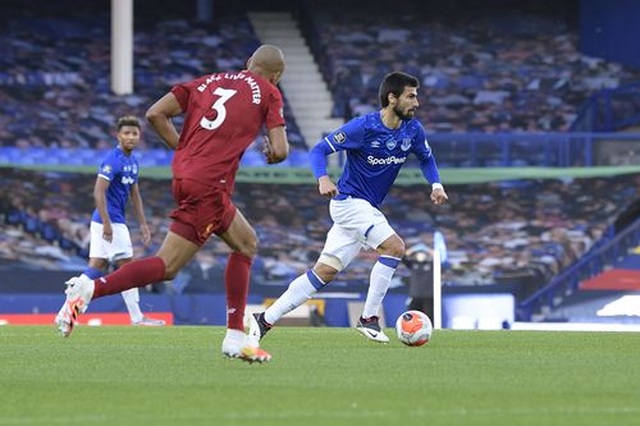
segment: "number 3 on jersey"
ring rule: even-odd
[[[200,122],[201,127],[210,130],[215,130],[223,123],[226,118],[227,110],[224,104],[233,96],[238,92],[235,90],[218,87],[213,92],[213,94],[220,96],[213,104],[212,107],[216,112],[218,114],[214,120],[210,120],[205,117],[202,118]]]

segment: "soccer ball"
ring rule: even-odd
[[[432,332],[432,325],[431,321],[427,315],[420,311],[415,310],[411,310],[405,312],[399,316],[396,322],[396,332],[399,340],[406,345],[411,346],[422,346],[429,342]]]

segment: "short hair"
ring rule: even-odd
[[[140,122],[137,117],[128,115],[130,116],[123,116],[117,119],[116,123],[116,127],[117,131],[119,131],[125,126],[131,126],[139,128],[137,129],[141,129],[141,127]]]
[[[380,85],[379,92],[380,103],[383,108],[389,105],[388,95],[392,92],[395,96],[399,97],[407,86],[411,87],[420,88],[420,81],[415,77],[409,74],[402,72],[393,72],[386,75]]]

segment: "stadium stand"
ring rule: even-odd
[[[568,16],[570,5],[545,1],[528,3],[517,9],[495,0],[491,6],[469,2],[463,7],[401,2],[396,9],[380,11],[381,2],[374,2],[364,11],[345,11],[342,3],[330,0],[320,5],[308,1],[299,5],[298,19],[335,98],[334,115],[346,119],[372,110],[377,104],[377,83],[385,72],[401,68],[419,76],[422,81],[420,116],[431,132],[444,167],[483,167],[532,165],[565,166],[601,164],[588,152],[569,161],[561,156],[568,137],[550,132],[615,130],[638,123],[640,73],[622,65],[583,55],[578,50],[578,27]],[[117,116],[133,113],[141,116],[150,103],[175,83],[213,70],[242,68],[249,52],[259,43],[245,12],[221,11],[211,23],[195,22],[193,15],[165,13],[164,19],[157,19],[168,6],[164,1],[152,15],[148,11],[136,17],[135,48],[135,95],[115,96],[109,91],[109,10],[105,7],[78,7],[74,2],[33,0],[31,9],[16,1],[4,2],[0,38],[5,51],[0,60],[0,163],[93,165],[91,149],[106,149],[112,145],[111,125]],[[290,141],[293,148],[291,166],[305,165],[304,152],[313,141],[305,141],[288,103],[284,103]],[[145,125],[141,149],[158,149],[146,157],[149,165],[166,166],[172,158],[156,136]],[[577,153],[591,142],[583,133],[571,142]],[[245,165],[264,165],[263,158],[249,153]],[[625,147],[622,154],[605,164],[621,163],[631,150]],[[261,142],[259,138],[250,150],[260,151]]]
[[[383,74],[400,68],[420,77],[422,81],[420,117],[436,132],[534,132],[567,131],[576,119],[579,109],[590,95],[602,89],[613,89],[640,80],[640,72],[619,64],[584,55],[578,50],[578,27],[567,15],[572,2],[526,2],[514,7],[506,2],[453,2],[446,4],[400,2],[394,9],[380,3],[373,3],[364,10],[349,10],[336,0],[310,4],[306,19],[315,26],[306,33],[317,38],[312,44],[326,79],[331,83],[336,101],[334,115],[348,118],[368,112],[377,102],[377,85]]]
[[[110,44],[109,8],[76,7],[75,2],[63,1],[59,2],[35,1],[27,9],[17,2],[3,3],[2,26],[0,40],[6,53],[0,56],[0,148],[19,148],[19,152],[3,149],[0,159],[30,163],[50,162],[55,164],[78,163],[92,166],[96,154],[84,149],[107,149],[113,145],[112,125],[117,117],[132,114],[142,117],[149,105],[176,83],[213,71],[243,69],[247,58],[259,43],[245,14],[228,14],[211,24],[185,19],[169,19],[158,21],[141,19],[135,34],[135,94],[118,96],[111,93],[109,84]],[[285,92],[285,114],[289,139],[293,149],[306,151],[306,145],[297,127],[295,119],[287,105]],[[163,148],[162,141],[145,125],[140,148]],[[166,165],[171,158],[165,152],[155,165]],[[260,150],[262,142],[259,138],[251,149]],[[75,150],[72,158],[67,158],[69,149]],[[44,151],[45,148],[63,148]]]
[[[428,194],[421,185],[395,187],[387,200],[386,212],[409,246],[425,241],[436,228],[444,233],[448,250],[448,265],[443,274],[445,284],[451,286],[479,286],[500,283],[517,285],[522,295],[529,294],[575,262],[605,236],[615,220],[638,195],[639,177],[631,174],[608,178],[527,180],[451,186],[452,204],[436,208],[427,201]],[[86,255],[87,225],[92,207],[91,191],[94,177],[89,175],[30,171],[6,168],[2,170],[2,194],[0,198],[5,216],[1,227],[4,240],[0,256],[5,268],[71,269],[83,266],[82,259]],[[326,212],[326,200],[316,195],[315,185],[284,185],[240,182],[234,199],[255,227],[261,242],[259,257],[254,270],[254,278],[261,283],[283,284],[309,267],[321,250],[325,234],[330,225]],[[156,251],[167,226],[166,216],[173,203],[166,180],[142,179],[141,185],[150,224],[155,239],[150,247],[135,246],[137,256]],[[188,271],[203,269],[201,264],[224,265],[227,251],[223,244],[213,238],[204,254],[178,279],[178,287],[184,288],[191,279],[194,288],[207,286],[192,277]],[[366,281],[374,252],[363,252],[343,274],[337,286]],[[407,277],[408,270],[400,268],[399,278]],[[19,257],[21,264],[11,263]]]

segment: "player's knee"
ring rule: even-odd
[[[258,251],[259,242],[257,237],[243,241],[243,244],[239,247],[237,251],[242,254],[248,257],[252,258],[256,256]]]
[[[314,265],[313,270],[320,279],[326,284],[332,281],[340,270],[343,269],[341,264],[339,260],[331,257],[326,256],[320,258],[316,264]]]
[[[109,264],[109,263],[106,259],[98,258],[90,258],[88,263],[88,267],[101,270],[104,271],[106,270]]]
[[[164,273],[163,280],[170,280],[175,278],[183,265],[180,261],[179,256],[176,255],[176,251],[167,249],[167,246],[163,245],[155,256],[161,259],[164,265]]]
[[[174,279],[177,275],[179,273],[180,269],[175,266],[171,265],[167,265],[165,269],[164,279],[166,280],[170,280]]]
[[[253,257],[257,254],[258,254],[258,248],[259,244],[258,237],[256,237],[248,241],[245,245],[243,252],[246,256]]]
[[[394,257],[401,258],[403,257],[406,251],[406,247],[404,242],[402,239],[398,238],[398,244],[396,248],[395,249]]]
[[[403,240],[399,237],[395,236],[395,237],[388,240],[382,245],[379,247],[378,251],[380,254],[394,257],[398,258],[402,258],[405,253],[405,244]]]

